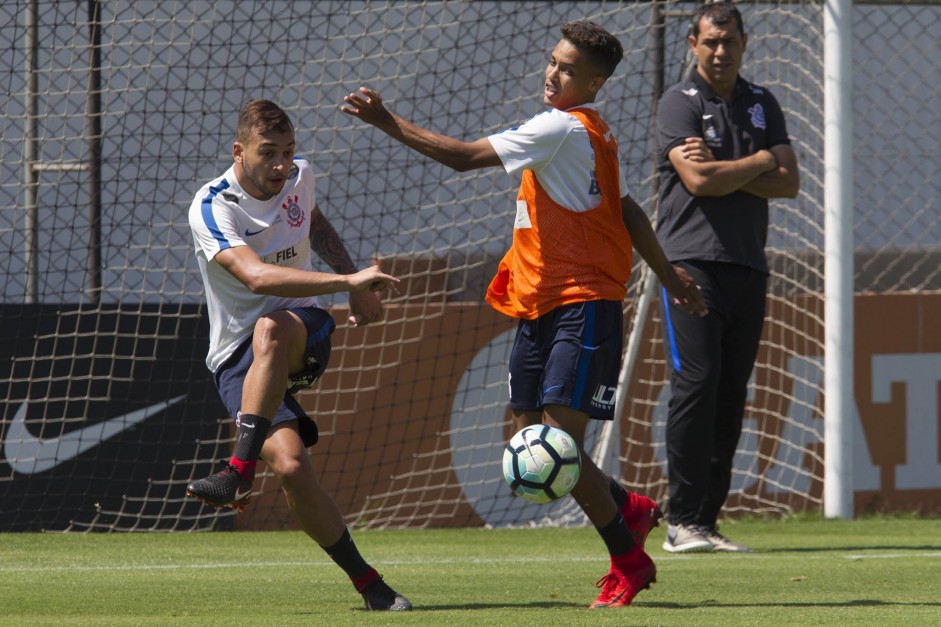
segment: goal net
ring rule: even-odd
[[[511,239],[516,182],[498,169],[455,174],[338,111],[343,96],[363,85],[378,89],[391,110],[420,125],[468,141],[514,126],[544,109],[540,95],[546,60],[564,21],[588,18],[612,31],[625,46],[625,59],[603,89],[598,105],[618,139],[631,193],[656,219],[653,122],[658,94],[686,72],[690,2],[228,1],[78,1],[16,0],[0,4],[0,73],[8,95],[0,107],[0,320],[0,530],[110,530],[275,529],[294,527],[273,474],[262,471],[250,507],[243,514],[208,509],[184,496],[186,483],[215,471],[231,455],[233,432],[204,365],[209,332],[186,210],[197,188],[229,167],[236,115],[245,100],[259,96],[279,102],[295,120],[299,151],[317,171],[318,202],[361,268],[375,259],[403,280],[402,295],[387,301],[385,321],[360,330],[345,326],[345,298],[329,300],[338,325],[329,372],[299,399],[320,425],[321,440],[311,451],[318,472],[351,524],[369,527],[564,525],[587,522],[569,499],[541,507],[513,497],[502,480],[499,461],[510,430],[505,372],[515,324],[482,303],[487,283]],[[773,269],[767,319],[726,512],[786,513],[820,507],[823,481],[823,4],[784,1],[740,4],[750,39],[742,75],[771,89],[783,106],[801,168],[802,188],[798,199],[772,202],[768,255]],[[938,99],[939,70],[915,51],[937,49],[938,6],[932,3],[855,6],[855,53],[857,291],[938,290],[937,156],[939,119],[924,112]],[[597,462],[632,490],[665,501],[665,368],[656,296],[645,300],[645,267],[637,264],[624,307],[635,349],[626,361],[617,421],[593,425],[588,437]]]

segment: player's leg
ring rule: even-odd
[[[237,510],[243,510],[250,497],[257,461],[272,421],[283,401],[289,373],[303,370],[308,333],[304,321],[294,312],[282,310],[264,316],[257,321],[253,334],[220,369],[215,378],[224,402],[236,420],[237,429],[235,450],[227,466],[221,472],[188,484],[187,493],[217,507],[227,506]]]
[[[572,496],[604,538],[603,528],[616,521],[624,522],[609,488],[610,477],[599,468],[584,448],[586,427],[590,417],[584,412],[560,405],[552,404],[544,406],[543,422],[561,429],[569,434],[578,445],[581,455],[581,470],[579,478],[571,492]],[[626,531],[626,524],[617,524],[618,529],[624,528],[624,534],[612,531],[610,540],[605,538],[611,554],[625,553],[634,547],[632,535]]]
[[[574,408],[600,420],[613,420],[615,411],[615,392],[619,376],[623,343],[623,311],[621,302],[597,301],[560,307],[540,321],[539,335],[543,340],[543,365],[538,389],[540,405],[553,403]],[[608,489],[630,530],[635,542],[643,548],[648,535],[653,528],[659,525],[660,509],[655,501],[645,496],[629,492],[614,478],[606,475]]]
[[[303,369],[308,333],[303,321],[294,313],[286,310],[273,312],[259,319],[255,326],[252,341],[253,360],[244,379],[236,445],[230,465],[236,467],[244,480],[253,482],[257,461],[272,421],[283,400],[289,374]]]
[[[331,496],[322,489],[316,476],[309,454],[300,437],[296,421],[284,421],[273,426],[262,450],[262,458],[278,479],[292,513],[304,532],[321,546],[331,546],[339,540],[345,528],[341,513]]]
[[[596,301],[560,307],[542,320],[540,334],[548,351],[541,387],[545,422],[566,430],[579,445],[582,455],[582,470],[572,495],[594,525],[607,547],[611,561],[611,570],[599,583],[603,590],[592,607],[627,606],[637,593],[655,581],[656,568],[641,546],[650,528],[649,523],[637,542],[621,508],[615,495],[620,493],[612,489],[617,483],[596,465],[585,449],[585,436],[589,421],[594,419],[613,420],[615,407],[614,401],[623,343],[623,314],[620,302]]]
[[[322,548],[349,577],[355,588],[362,595],[367,609],[374,610],[411,610],[410,602],[387,585],[380,575],[360,554],[345,524],[341,513],[332,496],[327,493],[320,484],[310,457],[299,432],[297,421],[277,422],[272,428],[262,450],[262,457],[279,480],[289,508],[303,531]]]
[[[592,468],[601,475],[601,481],[607,482],[607,488],[617,510],[620,511],[634,542],[643,549],[647,537],[652,529],[658,526],[661,515],[660,507],[650,498],[627,491],[617,480],[600,470],[588,456],[582,443],[584,435],[575,438],[580,448],[582,459],[590,462]],[[568,429],[560,426],[557,421],[546,420],[542,411],[521,411],[513,413],[514,429],[518,431],[526,427],[547,422],[568,431]],[[585,473],[585,463],[583,462],[581,475]],[[598,502],[589,497],[586,502]],[[577,497],[576,502],[582,502]],[[604,513],[600,516],[604,519]]]
[[[590,417],[583,412],[561,405],[549,404],[544,409],[544,423],[564,429],[577,443],[582,454],[581,470],[578,481],[570,494],[586,514],[605,544],[609,554],[610,564],[609,572],[595,584],[602,589],[591,608],[627,606],[640,591],[649,587],[656,579],[656,566],[640,545],[636,542],[610,490],[611,478],[598,467],[587,453],[584,446],[586,428]]]

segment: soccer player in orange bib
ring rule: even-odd
[[[617,481],[603,472],[583,450],[589,420],[612,420],[615,414],[614,397],[623,345],[623,303],[631,270],[632,246],[640,253],[678,304],[697,315],[705,312],[697,287],[687,273],[670,265],[657,242],[647,216],[628,193],[619,162],[617,140],[592,103],[624,55],[617,38],[596,24],[582,21],[563,24],[561,39],[551,52],[545,75],[543,102],[551,108],[515,128],[471,142],[463,142],[414,125],[389,111],[377,91],[364,87],[346,97],[342,111],[372,125],[411,148],[459,172],[500,165],[509,174],[522,173],[512,243],[488,289],[486,299],[495,309],[520,320],[509,366],[510,403],[517,429],[541,422],[562,428],[576,440],[582,452],[582,473],[571,494],[601,535],[610,555],[610,570],[597,584],[602,591],[591,607],[626,606],[656,579],[656,567],[644,550],[644,541],[661,516],[658,505],[649,498],[627,492]]]

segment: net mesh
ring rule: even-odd
[[[509,433],[505,377],[514,324],[482,305],[482,294],[511,238],[516,182],[497,169],[459,174],[425,159],[337,110],[343,96],[363,84],[379,90],[392,110],[423,127],[468,140],[503,130],[538,113],[545,61],[564,21],[588,17],[616,34],[626,57],[602,91],[598,106],[616,134],[631,194],[656,218],[653,119],[658,93],[689,67],[685,37],[694,2],[456,2],[125,1],[101,3],[16,0],[0,4],[0,75],[8,94],[0,112],[0,246],[2,267],[0,398],[2,402],[1,529],[121,530],[292,527],[273,475],[263,471],[250,510],[239,517],[202,508],[184,498],[185,483],[209,473],[232,452],[231,422],[218,402],[203,361],[208,342],[203,293],[185,213],[196,189],[228,167],[237,111],[247,98],[268,97],[288,110],[297,128],[299,151],[317,171],[318,201],[361,268],[376,259],[403,280],[403,294],[388,303],[385,323],[362,329],[346,328],[342,296],[329,302],[340,324],[328,373],[301,401],[318,420],[322,441],[311,451],[322,480],[352,523],[372,527],[586,523],[569,499],[541,508],[510,496],[498,464]],[[768,254],[773,270],[764,340],[752,383],[727,512],[785,512],[819,507],[822,492],[823,218],[823,34],[820,2],[740,3],[750,40],[742,75],[771,89],[784,109],[801,168],[802,188],[798,199],[772,202]],[[853,9],[855,56],[857,291],[926,291],[941,285],[937,218],[939,132],[937,67],[917,61],[940,46],[937,4],[858,5]],[[588,437],[600,464],[634,491],[665,497],[665,369],[657,303],[643,309],[644,267],[636,267],[625,306],[630,332],[639,336],[637,359],[626,362],[620,417],[608,430],[593,424]],[[100,138],[89,137],[90,121],[101,125]],[[90,110],[89,92],[100,97],[100,110]]]

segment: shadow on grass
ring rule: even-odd
[[[583,604],[570,602],[541,601],[541,602],[507,603],[471,603],[449,604],[423,604],[415,607],[407,613],[421,612],[426,613],[438,611],[475,610],[527,609],[588,609],[588,603]],[[372,613],[362,608],[356,608],[357,613]]]

